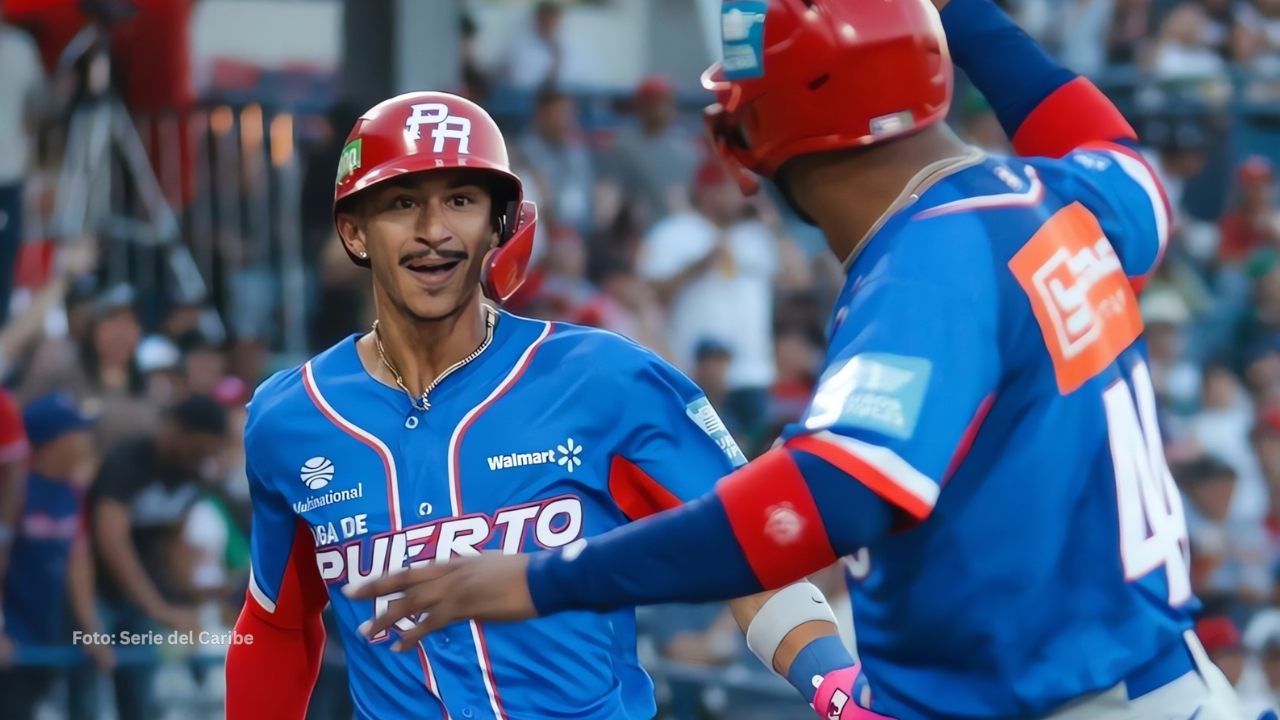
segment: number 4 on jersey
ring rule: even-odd
[[[1147,365],[1140,363],[1133,370],[1129,385],[1119,380],[1103,393],[1116,478],[1121,560],[1127,581],[1139,579],[1163,565],[1166,572],[1169,604],[1176,607],[1191,598],[1187,533],[1181,498],[1167,465],[1157,426],[1155,396]]]

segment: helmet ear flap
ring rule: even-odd
[[[735,146],[742,145],[741,130],[732,124],[729,113],[718,102],[707,107],[704,111],[703,118],[712,149],[736,182],[744,195],[750,196],[758,192],[760,185],[759,178],[747,168],[740,158]]]
[[[537,219],[537,205],[531,201],[511,202],[500,232],[500,244],[488,253],[484,260],[481,273],[481,283],[486,296],[500,303],[508,301],[525,281],[532,252]]]

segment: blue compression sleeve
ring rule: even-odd
[[[822,678],[834,671],[852,666],[855,662],[838,636],[824,636],[816,639],[804,647],[796,656],[787,673],[787,681],[799,691],[806,700],[812,701],[815,691],[814,678]]]
[[[1012,138],[1027,117],[1039,104],[1056,90],[1077,77],[1076,73],[1064,67],[1051,57],[991,0],[951,0],[941,13],[943,25],[954,61],[968,76],[991,105],[1006,132]]]

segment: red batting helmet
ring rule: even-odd
[[[340,201],[377,184],[407,174],[447,168],[469,168],[493,174],[492,203],[500,211],[499,246],[488,254],[481,274],[486,295],[500,302],[506,301],[524,281],[531,254],[537,212],[535,203],[523,200],[522,182],[511,170],[504,138],[491,116],[475,103],[458,96],[441,92],[413,92],[388,99],[362,114],[350,133],[341,154],[336,181],[334,203],[335,217]],[[367,267],[369,262],[353,255],[354,262]]]
[[[717,152],[732,167],[745,193],[754,192],[758,183],[743,169],[771,178],[785,161],[804,154],[869,145],[923,129],[947,115],[952,93],[952,65],[940,20],[930,0],[727,0],[722,7],[723,60],[703,73],[702,85],[716,94],[717,102],[706,109],[705,118]]]

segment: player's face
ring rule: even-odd
[[[358,217],[339,215],[339,227],[345,241],[357,254],[367,251],[380,306],[387,305],[417,321],[435,321],[454,316],[475,299],[485,255],[499,242],[493,222],[492,200],[482,177],[463,169],[444,169],[409,176],[371,188],[361,200]]]

